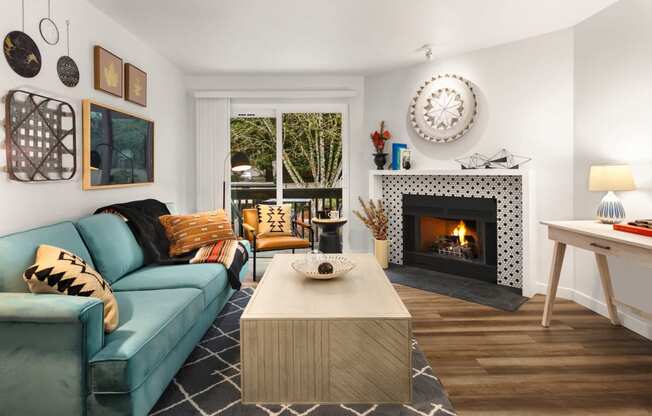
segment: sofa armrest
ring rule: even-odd
[[[0,293],[0,391],[12,393],[0,395],[0,409],[9,414],[85,414],[85,402],[88,389],[87,384],[88,359],[103,347],[103,304],[100,299],[50,294],[12,293]],[[36,394],[39,400],[33,400]]]

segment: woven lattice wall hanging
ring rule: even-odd
[[[470,130],[478,114],[478,107],[475,93],[470,82],[459,76],[446,74],[433,77],[421,86],[413,100],[410,109],[410,118],[413,126],[418,135],[425,140],[438,143],[452,142],[460,138]]]
[[[58,180],[70,180],[76,173],[76,121],[74,109],[70,104],[59,100],[23,90],[11,90],[5,98],[5,112],[6,150],[7,169],[10,179],[23,182],[38,182]]]

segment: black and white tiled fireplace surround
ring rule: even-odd
[[[403,194],[485,198],[496,198],[497,208],[497,284],[522,289],[523,283],[523,178],[519,175],[478,176],[470,175],[388,175],[382,177],[382,197],[386,204],[389,218],[390,262],[396,264],[403,264],[403,219],[402,198]]]

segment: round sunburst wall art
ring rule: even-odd
[[[418,135],[425,140],[437,143],[445,143],[455,141],[467,133],[472,126],[478,114],[478,107],[475,93],[469,81],[457,75],[446,74],[433,77],[420,87],[412,102],[410,109],[410,118],[413,126]]]

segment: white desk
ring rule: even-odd
[[[652,268],[652,237],[643,236],[614,230],[612,225],[604,224],[594,221],[543,221],[542,224],[548,226],[548,238],[554,241],[554,249],[547,294],[542,321],[544,328],[549,326],[563,262],[566,246],[570,245],[594,252],[603,288],[611,322],[615,325],[620,325],[617,313],[607,258],[608,255],[617,256],[632,259]]]

